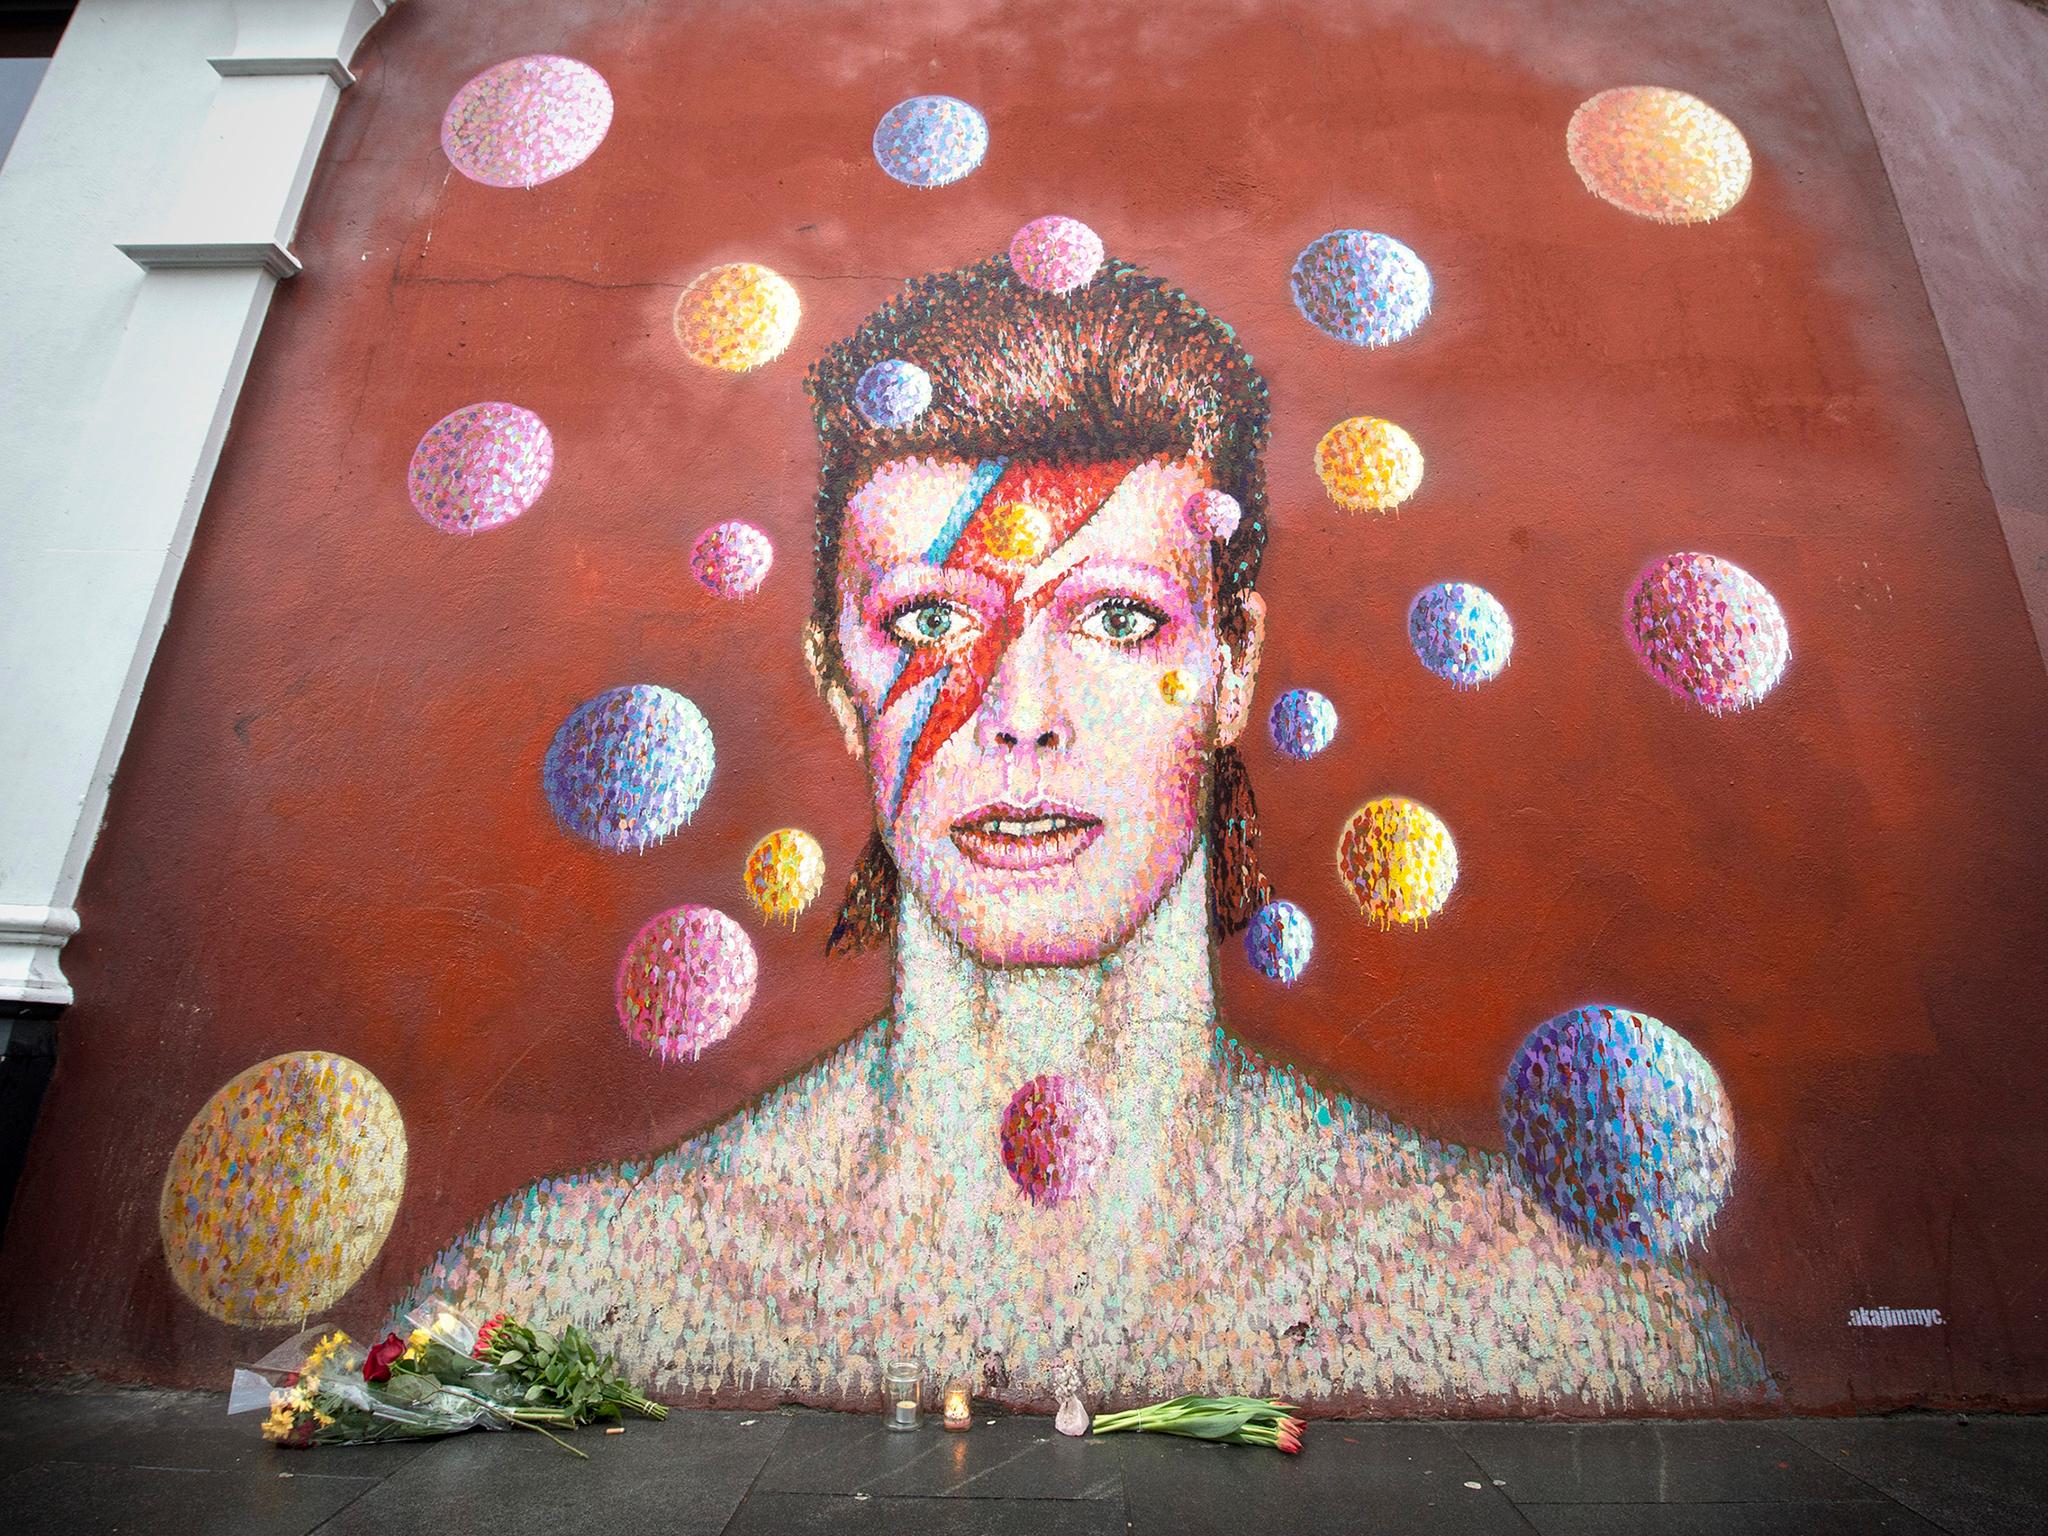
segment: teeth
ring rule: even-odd
[[[1052,816],[1023,820],[993,820],[980,824],[983,830],[997,835],[1015,838],[1042,836],[1066,829],[1074,824],[1071,819],[1061,816]]]

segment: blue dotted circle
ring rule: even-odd
[[[1419,660],[1429,671],[1462,687],[1472,687],[1496,677],[1508,664],[1513,643],[1513,628],[1505,608],[1488,591],[1466,582],[1445,582],[1424,589],[1411,604],[1408,623],[1410,641]]]
[[[1658,1020],[1625,1008],[1593,1004],[1554,1017],[1531,1032],[1513,1057],[1503,1088],[1502,1116],[1509,1157],[1518,1176],[1550,1209],[1582,1235],[1624,1258],[1662,1257],[1702,1237],[1727,1196],[1734,1170],[1733,1115],[1712,1064],[1683,1037]]]
[[[930,405],[933,389],[931,378],[923,368],[902,358],[890,358],[875,363],[863,372],[855,387],[853,404],[870,426],[883,429],[900,429],[913,423]]]
[[[1300,978],[1309,963],[1313,949],[1313,930],[1307,915],[1295,904],[1281,899],[1266,904],[1255,913],[1245,932],[1245,948],[1251,964],[1262,974],[1275,981],[1290,985]]]
[[[654,685],[632,685],[603,692],[577,708],[559,728],[548,750],[543,767],[544,788],[552,811],[562,828],[612,851],[637,851],[661,842],[690,819],[707,790],[714,763],[712,732],[703,714],[689,698]]]
[[[1338,230],[1324,235],[1302,250],[1290,274],[1294,301],[1302,316],[1331,338],[1366,347],[1384,346],[1409,336],[1420,325],[1430,306],[1432,286],[1428,270],[1413,250],[1389,236],[1360,230]]]
[[[1276,748],[1287,756],[1304,761],[1314,757],[1330,745],[1339,726],[1336,708],[1327,697],[1312,689],[1298,688],[1283,693],[1275,702],[1269,716],[1269,730]]]
[[[988,149],[989,135],[985,117],[971,105],[950,96],[930,95],[907,99],[885,112],[874,133],[873,150],[880,167],[894,179],[911,186],[929,188],[957,181],[978,167]]]

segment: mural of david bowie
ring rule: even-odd
[[[1627,1261],[1580,1237],[1518,1183],[1503,1155],[1433,1141],[1240,1046],[1217,1017],[1212,942],[1241,928],[1266,896],[1247,772],[1235,746],[1249,721],[1268,611],[1255,585],[1265,537],[1266,386],[1228,329],[1177,289],[1117,261],[1068,296],[1029,290],[1001,258],[915,281],[815,364],[809,379],[822,451],[815,608],[803,645],[820,692],[871,783],[876,828],[830,937],[834,949],[894,945],[891,1012],[749,1108],[655,1156],[542,1180],[500,1203],[430,1264],[415,1292],[590,1328],[636,1377],[672,1397],[735,1391],[866,1405],[882,1361],[902,1355],[1014,1404],[1048,1404],[1056,1367],[1071,1358],[1098,1402],[1226,1390],[1445,1409],[1477,1406],[1698,1407],[1768,1399],[1774,1392],[1757,1349],[1731,1307],[1686,1256]],[[926,370],[931,403],[902,426],[873,426],[854,398],[866,370],[895,357]],[[1234,496],[1243,514],[1232,530],[1190,513],[1209,487]]]

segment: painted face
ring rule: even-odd
[[[1079,964],[1100,958],[1129,938],[1183,870],[1199,835],[1208,753],[1238,726],[1250,680],[1219,636],[1208,536],[1183,511],[1207,477],[1191,459],[1069,466],[916,458],[885,463],[848,502],[840,546],[838,640],[871,773],[879,827],[910,890],[969,953],[988,964]]]

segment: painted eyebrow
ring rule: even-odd
[[[1003,607],[1004,599],[996,584],[975,572],[914,559],[893,565],[868,584],[860,606],[864,615],[871,616],[884,609],[891,609],[913,598],[931,596],[971,599],[993,607]]]

